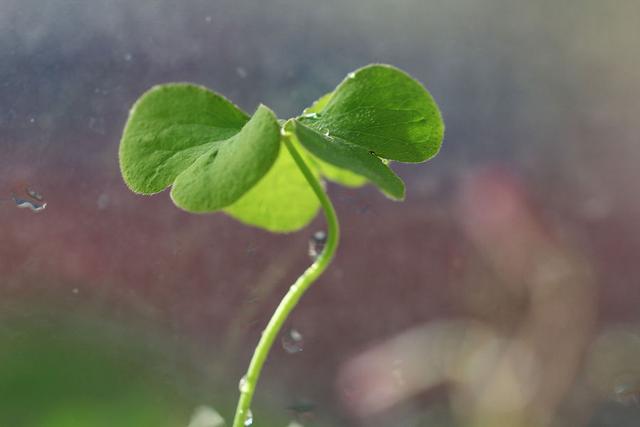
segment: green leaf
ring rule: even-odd
[[[318,157],[309,155],[311,164],[310,166],[318,170],[322,176],[331,181],[350,188],[357,188],[362,186],[367,183],[367,179],[365,177],[352,172],[347,169],[338,167],[322,160]]]
[[[444,127],[439,110],[431,96],[421,84],[399,69],[388,65],[370,65],[351,73],[336,89],[328,99],[322,98],[318,104],[323,107],[317,111],[319,106],[314,106],[312,111],[300,117],[299,121],[322,134],[329,133],[334,139],[360,146],[382,158],[406,162],[422,162],[434,156],[439,151],[444,131]],[[331,162],[328,158],[322,159]]]
[[[247,124],[234,136],[213,146],[203,153],[188,167],[177,176],[171,191],[171,197],[176,205],[191,212],[210,212],[229,206],[250,190],[269,170],[277,158],[280,147],[280,126],[274,113],[262,104]]]
[[[189,84],[171,84],[155,87],[143,95],[132,108],[120,145],[120,166],[127,185],[135,192],[152,195],[172,185],[171,196],[176,205],[191,212],[207,212],[221,210],[242,222],[278,232],[294,231],[309,223],[319,210],[319,201],[288,151],[281,149],[281,126],[297,136],[291,139],[317,179],[320,175],[346,186],[361,186],[369,180],[391,198],[403,199],[404,183],[388,166],[388,160],[421,162],[436,154],[441,144],[443,125],[438,108],[429,94],[420,84],[402,71],[387,65],[370,65],[350,74],[334,91],[320,98],[297,119],[279,121],[271,110],[261,104],[251,118],[225,98],[202,87]]]
[[[330,164],[342,168],[348,169],[353,172],[366,178],[376,185],[388,196],[401,201],[404,197],[404,185],[401,179],[379,158],[364,148],[332,136],[321,134],[316,130],[306,126],[298,121],[287,124],[287,130],[294,132],[302,145],[310,152],[319,158],[326,160]]]
[[[244,223],[260,227],[273,232],[289,232],[297,230],[307,225],[316,215],[320,206],[320,202],[286,148],[282,148],[276,161],[267,174],[250,190],[236,202],[223,210],[228,214]]]
[[[177,176],[197,159],[219,145],[223,141],[238,133],[248,120],[248,116],[225,98],[199,86],[188,84],[168,84],[154,87],[144,94],[133,106],[122,137],[119,152],[121,170],[126,183],[134,192],[146,194],[156,193],[171,185]]]
[[[322,175],[329,180],[345,186],[354,188],[362,186],[367,182],[366,178],[350,171],[348,169],[340,168],[322,160],[318,157],[309,154],[311,161],[311,165],[318,169]],[[331,92],[324,95],[313,103],[311,106],[303,111],[303,115],[312,115],[322,110],[329,101],[334,92]]]

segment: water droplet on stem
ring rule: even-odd
[[[310,239],[309,242],[308,252],[311,259],[315,261],[320,255],[324,249],[326,244],[327,238],[326,232],[319,230],[321,231],[316,231]]]
[[[242,377],[239,382],[239,390],[241,393],[245,393],[249,391],[249,384],[246,375]]]
[[[246,417],[245,415],[244,425],[247,427],[251,426],[253,423],[253,415],[251,410],[250,408],[247,412]]]

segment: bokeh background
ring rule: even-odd
[[[166,192],[148,199],[129,193],[120,177],[117,160],[118,140],[132,102],[151,85],[171,81],[193,81],[219,91],[250,113],[263,101],[284,118],[294,115],[337,84],[348,72],[371,62],[393,63],[422,81],[440,105],[447,128],[442,152],[428,164],[395,166],[408,185],[405,203],[391,203],[370,186],[355,191],[328,185],[343,226],[343,243],[334,264],[302,301],[284,330],[284,344],[272,350],[253,407],[255,426],[482,426],[636,426],[640,421],[640,185],[640,77],[640,5],[637,1],[363,0],[184,0],[0,0],[0,426],[22,427],[180,426],[216,427],[214,410],[230,421],[238,394],[237,386],[267,318],[292,281],[308,265],[308,238],[323,227],[322,217],[295,235],[274,235],[238,224],[223,214],[192,216],[173,207]],[[41,213],[17,208],[12,198],[28,189],[41,193],[48,206]]]

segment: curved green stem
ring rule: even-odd
[[[309,287],[324,271],[331,262],[339,242],[339,225],[333,205],[315,175],[311,172],[301,156],[295,148],[292,141],[296,136],[292,132],[284,131],[282,139],[286,147],[321,203],[327,221],[327,241],[324,249],[319,257],[315,261],[293,284],[278,306],[263,332],[252,358],[247,372],[241,383],[240,397],[234,418],[233,427],[244,427],[250,408],[253,395],[263,366],[272,346],[289,314]]]

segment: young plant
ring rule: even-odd
[[[291,232],[306,226],[322,206],[327,224],[327,241],[321,254],[289,289],[265,328],[240,387],[240,398],[232,427],[242,427],[249,419],[251,400],[265,360],[285,320],[307,289],[324,271],[334,256],[339,240],[339,225],[333,206],[320,181],[325,179],[350,187],[359,187],[370,181],[392,200],[403,200],[405,193],[404,183],[389,167],[390,161],[417,163],[433,157],[440,149],[444,128],[438,106],[422,85],[404,72],[391,66],[374,64],[350,73],[334,91],[323,96],[299,116],[280,121],[268,107],[260,105],[251,117],[220,95],[199,86],[183,83],[156,86],[141,96],[131,110],[120,145],[119,155],[122,174],[131,191],[147,195],[157,193],[171,186],[171,198],[178,207],[193,213],[221,211],[244,223],[275,232]]]

